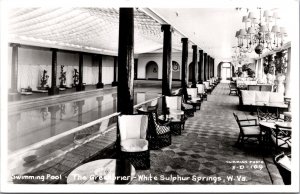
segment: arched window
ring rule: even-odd
[[[178,62],[174,61],[172,61],[172,80],[180,80],[180,66]]]
[[[157,63],[153,61],[149,61],[146,66],[146,79],[158,79],[158,67]]]

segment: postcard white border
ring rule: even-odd
[[[54,0],[50,1],[40,0],[2,0],[1,5],[1,55],[1,78],[1,152],[1,190],[4,192],[35,192],[40,193],[41,191],[50,192],[66,192],[70,193],[81,192],[159,192],[247,192],[299,192],[299,130],[293,130],[293,160],[292,185],[288,186],[270,185],[185,185],[132,185],[120,186],[112,185],[96,186],[92,185],[88,186],[76,185],[21,185],[7,184],[4,174],[6,173],[6,169],[7,137],[7,132],[3,129],[7,129],[7,122],[5,118],[7,118],[7,86],[5,85],[7,78],[5,71],[7,62],[7,34],[3,33],[7,30],[5,27],[6,23],[5,16],[7,7],[28,7],[32,6],[65,7],[78,7],[82,6],[89,7],[146,7],[169,8],[201,8],[206,7],[210,8],[223,7],[255,7],[259,6],[266,7],[272,6],[273,7],[292,5],[291,13],[295,27],[292,37],[292,64],[299,64],[299,2],[294,0],[229,0],[164,0],[113,0],[109,1],[105,0],[78,0],[74,1],[68,0]],[[292,65],[291,78],[292,88],[294,88],[292,105],[293,118],[299,118],[299,65]],[[299,121],[292,127],[299,129]]]

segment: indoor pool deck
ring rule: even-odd
[[[279,172],[273,161],[271,155],[267,156],[260,153],[258,147],[254,146],[246,146],[242,149],[235,146],[239,132],[238,126],[234,118],[232,113],[236,112],[240,115],[244,113],[246,117],[252,117],[246,113],[238,110],[238,97],[228,95],[229,91],[228,84],[220,83],[208,97],[208,101],[202,102],[201,110],[196,112],[194,117],[190,118],[186,121],[185,128],[181,136],[172,136],[172,145],[156,151],[151,151],[151,166],[150,170],[144,171],[137,171],[137,178],[133,180],[132,184],[216,184],[235,185],[239,184],[256,185],[282,185],[283,181]],[[146,175],[148,178],[150,175],[159,177],[158,181],[138,180],[138,175]],[[262,165],[262,169],[255,169],[253,162],[257,162]],[[196,177],[201,177],[203,178],[210,177],[211,179],[207,181],[202,179],[197,182]],[[178,177],[175,181],[167,180],[170,177]],[[190,177],[189,180],[183,181],[179,178]],[[220,181],[214,182],[215,177],[221,177]],[[229,162],[243,162],[245,163],[235,164]],[[228,180],[232,175],[234,180]],[[242,180],[244,176],[246,181]],[[241,168],[244,164],[244,169]]]
[[[135,89],[139,92],[145,92],[149,91],[149,87],[150,88],[152,92],[156,92],[161,93],[161,87],[162,81],[160,80],[135,80],[134,83]],[[50,98],[54,96],[49,96],[48,93],[38,93],[34,92],[30,95],[20,95],[20,99],[16,101],[11,101],[10,103],[20,102],[24,102],[32,100],[37,100],[41,98],[45,98],[49,97]],[[95,85],[86,85],[84,91],[102,90],[106,93],[104,94],[110,93],[117,90],[117,87],[110,84],[106,84],[102,89],[97,89]],[[76,88],[69,88],[63,91],[59,91],[59,95],[62,95],[76,93]],[[177,88],[179,87],[181,82],[176,80],[172,80],[172,86],[173,88]]]
[[[236,147],[235,143],[238,137],[239,129],[232,113],[237,112],[240,114],[246,114],[238,110],[238,97],[228,95],[229,91],[228,84],[220,83],[210,95],[208,95],[208,100],[202,103],[201,110],[196,112],[194,117],[187,119],[184,132],[179,136],[172,136],[172,145],[159,150],[151,150],[150,154],[151,166],[150,170],[138,170],[134,179],[130,184],[215,184],[236,185],[240,184],[255,185],[282,185],[283,181],[277,168],[273,162],[271,155],[263,155],[259,152],[259,148],[255,146]],[[61,157],[55,161],[50,162],[35,171],[30,175],[53,174],[61,174],[65,177],[77,166],[88,161],[95,159],[115,157],[112,149],[109,149],[99,154],[99,150],[110,143],[114,142],[116,130],[110,130],[106,136],[110,140],[98,138],[80,147],[80,146]],[[43,182],[27,180],[21,182],[17,181],[14,183],[46,183]],[[54,183],[66,183],[64,178]],[[159,178],[150,180],[150,176]],[[239,164],[235,164],[232,162],[243,162]],[[254,162],[258,162],[256,167]],[[256,168],[260,165],[261,169]]]

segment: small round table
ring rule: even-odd
[[[265,132],[265,138],[263,138],[264,146],[265,148],[270,146],[267,145],[270,145],[271,139],[271,132],[272,134],[271,130],[274,129],[276,129],[276,125],[280,126],[278,127],[291,128],[291,122],[274,122],[260,121],[259,124],[261,128],[262,132]]]
[[[273,129],[276,128],[276,124],[277,125],[281,127],[291,127],[291,122],[273,122],[261,121],[258,123],[262,126]]]
[[[170,126],[170,130],[173,135],[181,135],[181,130],[184,130],[185,119],[184,116],[184,111],[178,110],[172,110],[171,114],[170,115],[166,115],[166,118],[164,115],[160,115],[159,118],[161,121],[165,120],[165,118],[170,121],[169,126]]]
[[[114,159],[101,159],[90,162],[86,163],[76,168],[68,175],[67,180],[67,184],[127,184],[134,178],[135,174],[135,168],[130,164],[128,160]]]

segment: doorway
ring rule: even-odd
[[[221,76],[222,80],[230,80],[232,76],[232,64],[230,63],[225,62],[221,64]]]

